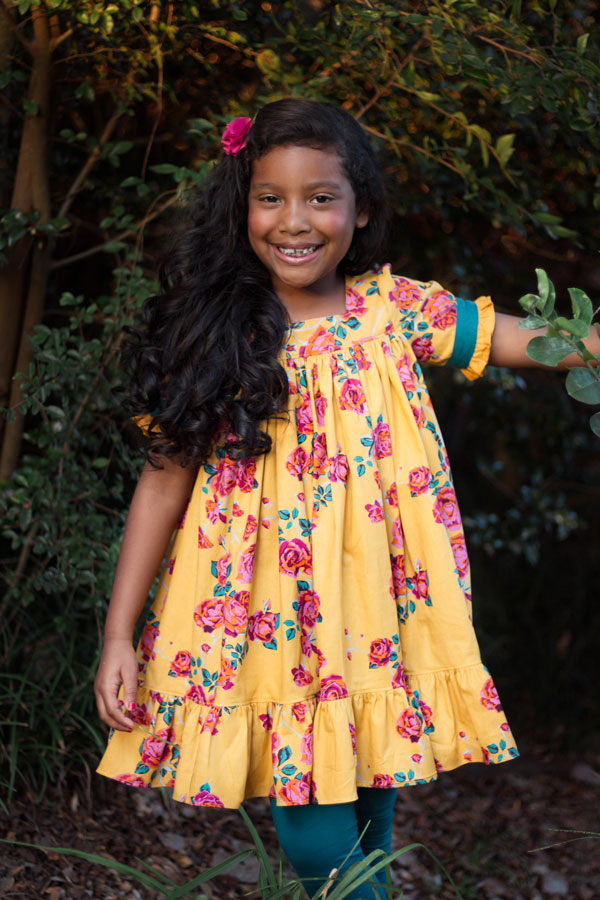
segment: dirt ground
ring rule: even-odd
[[[498,767],[469,766],[441,776],[438,783],[399,790],[396,806],[394,850],[414,841],[426,845],[449,870],[464,898],[526,900],[565,898],[572,900],[600,900],[600,834],[580,840],[571,831],[600,832],[600,754],[590,754],[585,760],[558,758],[539,748],[522,748],[522,758]],[[170,801],[155,790],[142,791],[93,776],[88,790],[53,791],[42,806],[20,796],[2,821],[2,837],[34,844],[75,848],[115,859],[143,870],[139,858],[164,874],[174,885],[186,883],[203,870],[252,844],[244,823],[236,811],[197,809]],[[125,876],[80,859],[2,843],[0,847],[0,897],[13,900],[153,900],[161,895]],[[444,900],[457,897],[425,850],[419,849],[400,857],[393,866],[397,896],[413,900]],[[225,900],[257,896],[257,867],[253,857],[200,889],[209,897]],[[277,846],[266,800],[252,800],[245,805],[273,860],[277,859]],[[550,849],[539,849],[563,841]]]

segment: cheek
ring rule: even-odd
[[[265,211],[250,208],[248,215],[248,231],[250,239],[263,237],[268,229],[268,215],[265,214]]]

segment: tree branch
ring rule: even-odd
[[[65,217],[72,203],[76,196],[82,188],[89,173],[100,157],[102,148],[109,140],[122,114],[118,111],[115,112],[108,121],[99,139],[98,146],[93,149],[71,186],[58,211],[57,216],[59,218]]]

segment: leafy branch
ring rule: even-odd
[[[536,269],[539,294],[527,294],[520,298],[519,303],[528,314],[519,327],[526,329],[536,329],[546,326],[546,334],[534,337],[527,346],[527,356],[543,365],[554,366],[574,352],[584,361],[583,367],[570,368],[566,380],[566,389],[570,396],[581,402],[589,404],[600,404],[600,354],[593,354],[585,345],[583,341],[589,337],[593,327],[600,337],[600,324],[592,322],[597,313],[589,297],[579,288],[569,288],[573,317],[567,318],[558,314],[555,309],[556,295],[554,286],[543,269]],[[591,416],[590,425],[593,432],[600,437],[600,411]]]

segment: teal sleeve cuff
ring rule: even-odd
[[[468,367],[476,347],[479,317],[478,307],[475,302],[463,300],[457,297],[456,301],[457,317],[453,350],[447,364],[462,369]]]

